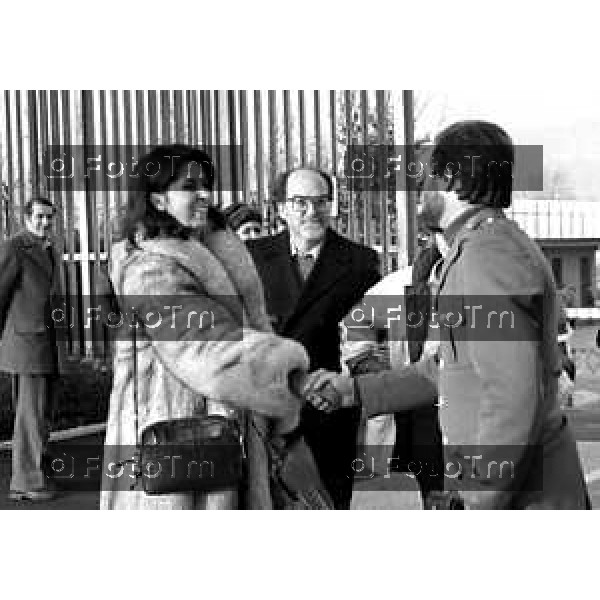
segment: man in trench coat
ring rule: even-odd
[[[540,249],[502,210],[511,204],[512,173],[498,169],[498,165],[514,165],[514,148],[509,136],[498,125],[474,120],[453,124],[437,137],[431,162],[438,165],[437,190],[426,193],[421,217],[430,221],[431,230],[443,232],[448,248],[437,281],[436,308],[440,330],[439,371],[440,423],[444,440],[445,467],[444,478],[445,488],[458,494],[467,509],[591,509],[573,432],[557,400],[557,384],[562,365],[557,340],[557,293],[552,271]],[[359,377],[354,383],[335,374],[315,374],[312,385],[318,391],[328,380],[338,391],[344,406],[359,401],[368,416],[410,408],[421,400],[415,395],[405,394],[402,390],[427,386],[417,383],[415,369],[422,374],[428,371],[412,365],[404,369]],[[471,171],[465,169],[465,155],[479,158]],[[462,161],[462,171],[455,168]],[[502,326],[502,312],[507,318]]]
[[[45,417],[51,394],[52,379],[58,374],[58,351],[54,328],[49,321],[52,298],[61,296],[62,257],[56,242],[52,242],[50,235],[55,207],[45,198],[38,197],[25,205],[25,228],[0,245],[0,325],[2,333],[0,348],[0,370],[15,376],[17,397],[12,450],[12,476],[10,486],[10,499],[17,500],[45,501],[53,497],[52,491],[47,488],[42,466],[42,459],[48,435]]]

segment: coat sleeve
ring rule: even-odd
[[[13,294],[19,275],[20,267],[19,256],[16,246],[12,240],[8,240],[0,245],[0,336],[4,327],[7,312],[10,306]]]
[[[435,376],[432,362],[422,362],[395,368],[391,370],[357,376],[355,382],[360,402],[368,418],[383,414],[405,411],[432,405],[437,399],[437,387],[434,382]]]
[[[466,244],[460,266],[465,304],[473,304],[470,299],[488,295],[491,308],[497,304],[514,312],[515,321],[520,329],[519,339],[488,339],[484,336],[467,333],[463,345],[464,355],[460,361],[469,363],[482,391],[477,418],[477,435],[475,441],[483,459],[480,465],[488,465],[487,469],[478,467],[475,460],[468,487],[462,494],[468,506],[472,508],[503,508],[511,496],[509,488],[513,480],[509,477],[489,477],[490,466],[495,460],[499,465],[504,461],[514,464],[516,475],[524,462],[526,445],[532,441],[532,434],[539,395],[540,360],[539,349],[539,331],[543,325],[543,315],[522,299],[540,297],[543,293],[543,284],[537,277],[538,270],[523,256],[518,255],[499,238],[481,231],[471,243]],[[450,405],[454,399],[447,398]],[[453,409],[449,406],[442,410]]]
[[[141,317],[149,315],[164,317],[160,327],[145,329],[159,358],[174,377],[183,384],[208,398],[275,418],[285,418],[298,409],[298,399],[288,390],[288,375],[294,370],[308,370],[309,360],[302,345],[267,332],[261,332],[240,326],[241,305],[231,298],[211,298],[199,286],[198,281],[174,259],[162,256],[145,257],[129,267],[122,286],[126,298],[135,298],[135,305]],[[182,307],[177,310],[165,310],[165,306]],[[199,325],[190,326],[191,318]],[[196,317],[203,314],[207,316],[206,320]]]
[[[367,309],[367,317],[360,327],[354,327],[354,311],[363,311],[362,299],[367,306],[371,304],[373,317],[377,315],[376,307],[377,303],[373,289],[381,280],[378,257],[375,251],[369,248],[359,248],[363,262],[360,269],[357,273],[357,279],[359,283],[356,288],[358,302],[352,307],[340,322],[342,329],[340,348],[342,364],[347,364],[348,361],[377,346],[378,334],[378,323],[376,318],[373,323],[368,316],[369,310]]]

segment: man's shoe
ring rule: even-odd
[[[37,502],[50,501],[56,498],[56,494],[54,491],[47,489],[41,489],[39,490],[21,491],[15,490],[11,490],[9,494],[9,499],[15,501],[27,500],[33,502]]]

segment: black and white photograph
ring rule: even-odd
[[[563,597],[593,580],[593,517],[600,508],[600,95],[590,70],[578,71],[593,54],[591,24],[569,12],[563,24],[579,21],[572,42],[554,37],[547,48],[526,36],[537,9],[525,7],[510,19],[498,6],[488,16],[444,11],[350,5],[330,10],[310,4],[277,8],[223,6],[212,9],[163,6],[160,12],[125,6],[64,24],[64,42],[38,39],[47,49],[20,54],[26,38],[5,37],[7,72],[0,94],[0,522],[7,554],[40,559],[39,584],[71,555],[69,593],[133,595],[140,571],[157,594],[209,593],[227,597],[243,595],[373,597],[404,595],[474,597],[484,584],[492,597],[529,596],[520,579],[542,583]],[[30,34],[44,30],[45,7],[31,25]],[[24,576],[15,570],[10,579],[22,596]],[[116,576],[97,586],[91,569]],[[466,585],[447,584],[453,573],[463,573]]]
[[[0,248],[2,493],[2,509],[187,509],[420,510],[591,509],[600,499],[600,253],[600,185],[594,149],[600,149],[600,121],[590,114],[566,115],[546,126],[538,99],[499,102],[498,95],[402,90],[10,90],[0,100],[2,155],[2,244]]]

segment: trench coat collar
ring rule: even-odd
[[[48,279],[52,279],[53,274],[53,270],[51,262],[46,250],[46,240],[36,236],[27,230],[24,230],[21,236],[21,247],[46,276]],[[53,254],[55,257],[55,250],[53,246]],[[52,245],[52,240],[47,241]]]
[[[27,247],[39,246],[43,248],[45,244],[45,238],[41,238],[35,235],[27,229],[23,229],[20,235],[22,242],[23,247],[29,248]]]
[[[469,222],[469,221],[487,208],[485,206],[478,205],[469,207],[453,221],[448,226],[445,230],[443,235],[447,243],[451,247],[457,235]]]
[[[505,217],[504,212],[500,209],[488,206],[483,206],[479,205],[467,210],[448,226],[444,232],[444,236],[449,245],[452,245],[455,239],[462,231],[475,229],[483,222],[487,220],[492,220]]]
[[[20,245],[22,249],[39,268],[49,280],[53,281],[55,291],[61,293],[63,290],[63,262],[62,247],[58,239],[52,236],[47,239],[43,239],[24,229],[20,234]],[[51,246],[54,262],[53,266],[46,251],[47,245]]]
[[[445,231],[444,235],[450,247],[447,254],[444,258],[440,271],[439,276],[435,278],[438,290],[438,294],[442,290],[449,269],[459,257],[462,249],[462,243],[465,233],[479,227],[483,222],[493,220],[504,217],[504,213],[499,209],[486,206],[477,206],[472,209],[466,211],[455,220],[450,225]]]

